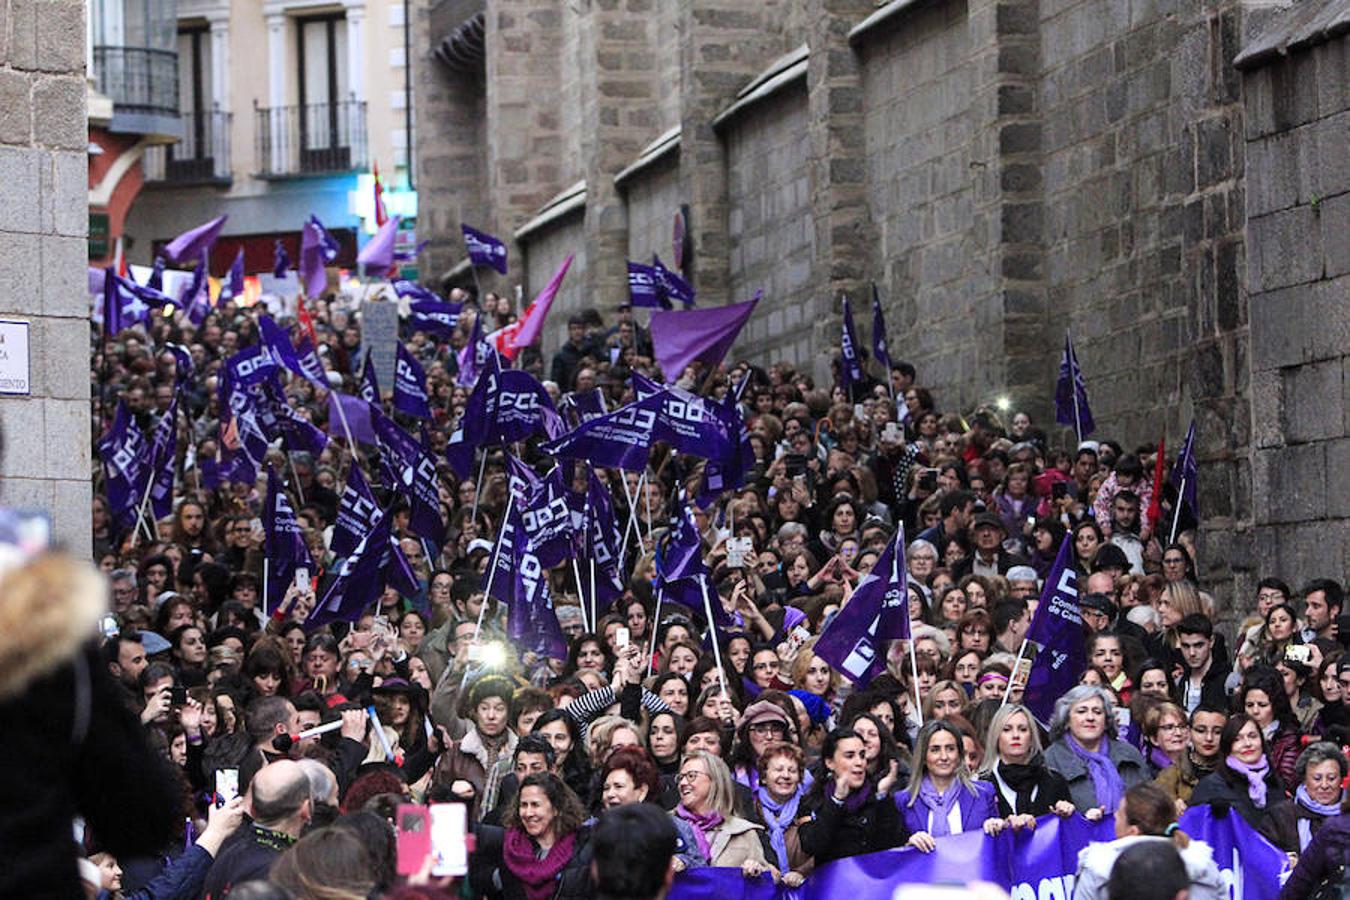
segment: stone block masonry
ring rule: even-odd
[[[13,201],[0,206],[0,320],[28,322],[31,393],[26,396],[0,395],[0,505],[41,509],[52,517],[56,540],[77,556],[90,554],[91,409],[87,368],[72,364],[87,358],[89,331],[85,270],[87,230],[87,127],[85,111],[85,4],[79,0],[14,0],[0,5],[0,179]]]

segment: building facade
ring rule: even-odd
[[[1344,335],[1350,325],[1345,228],[1329,233],[1346,193],[1345,2],[1126,0],[615,0],[577,4],[535,0],[438,0],[417,7],[415,64],[421,236],[432,239],[425,267],[450,284],[468,279],[457,228],[467,222],[510,240],[512,277],[483,279],[483,286],[539,289],[566,253],[577,257],[544,337],[546,353],[559,344],[568,312],[590,307],[612,311],[626,295],[625,259],[678,258],[704,306],[765,294],[736,351],[760,362],[786,359],[828,384],[839,338],[839,296],[866,297],[876,281],[890,322],[891,352],[914,363],[945,409],[964,410],[1003,396],[1044,424],[1066,328],[1073,332],[1100,430],[1130,447],[1178,442],[1192,417],[1198,422],[1205,576],[1226,611],[1248,607],[1256,580],[1274,570],[1294,579],[1345,574],[1350,551],[1348,505],[1333,503],[1331,468],[1345,465]],[[1297,151],[1316,188],[1278,196],[1295,207],[1251,207],[1252,194]],[[1235,61],[1295,22],[1305,22],[1298,70],[1266,54]],[[1309,318],[1293,324],[1277,311],[1293,295]],[[1324,416],[1312,405],[1317,397],[1337,410]],[[676,247],[677,216],[689,245]]]
[[[123,220],[127,259],[149,265],[155,248],[181,231],[221,214],[230,216],[211,258],[212,274],[223,275],[242,246],[247,273],[271,271],[275,241],[281,238],[295,260],[301,224],[313,212],[343,241],[338,265],[351,265],[363,235],[374,231],[373,171],[378,167],[389,211],[415,220],[417,203],[407,178],[412,124],[411,81],[406,64],[406,4],[401,0],[158,0],[172,5],[169,42],[175,64],[171,95],[177,123],[176,140],[146,145],[134,172],[142,183]]]

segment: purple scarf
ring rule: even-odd
[[[785,833],[796,817],[803,790],[800,785],[795,794],[783,803],[776,802],[766,787],[760,786],[755,792],[760,804],[764,821],[768,828],[771,845],[775,852],[778,868],[785,874],[790,868]]]
[[[535,843],[522,829],[510,828],[505,833],[503,848],[503,863],[513,876],[521,882],[527,900],[549,900],[557,890],[556,881],[563,868],[572,860],[576,837],[574,832],[557,840],[542,860],[537,857]]]
[[[1341,815],[1341,802],[1344,796],[1344,792],[1331,804],[1321,804],[1312,798],[1305,785],[1299,785],[1296,791],[1295,798],[1297,804],[1306,810],[1324,818]],[[1300,853],[1306,849],[1312,838],[1312,820],[1304,816],[1297,816],[1297,823]]]
[[[712,864],[710,842],[707,832],[716,828],[725,822],[723,816],[714,810],[703,814],[694,813],[681,803],[674,809],[674,814],[689,823],[692,827],[696,841],[703,856]]]
[[[959,797],[962,791],[962,786],[958,780],[953,780],[944,795],[936,789],[929,776],[925,775],[919,787],[918,798],[931,812],[931,824],[929,832],[934,838],[953,834],[950,827],[950,815],[954,807],[958,806]]]
[[[862,786],[848,794],[842,803],[847,813],[858,813],[876,792],[875,783],[869,778],[864,781]],[[824,784],[823,789],[826,797],[831,799],[835,797],[835,779],[831,775]]]
[[[1123,780],[1109,756],[1109,739],[1103,736],[1102,745],[1106,752],[1089,752],[1080,745],[1071,734],[1066,733],[1064,737],[1066,745],[1077,757],[1085,763],[1094,786],[1098,805],[1102,806],[1108,815],[1114,813],[1122,798],[1125,790]]]
[[[1149,750],[1149,759],[1155,768],[1161,771],[1173,765],[1173,761],[1166,753],[1156,746],[1151,746]]]
[[[1264,754],[1257,763],[1249,765],[1244,763],[1235,756],[1229,755],[1225,761],[1226,765],[1235,772],[1244,775],[1248,783],[1248,796],[1258,808],[1264,809],[1267,801],[1267,787],[1265,778],[1269,771],[1269,763]]]

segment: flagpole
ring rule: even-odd
[[[591,630],[590,620],[587,615],[586,608],[586,599],[582,584],[579,568],[574,554],[571,560],[572,567],[576,584],[578,596],[578,600],[581,610],[584,630],[589,633]]]
[[[261,599],[263,616],[265,620],[268,614],[267,607],[269,593],[270,567],[270,561],[264,554],[263,565],[263,587]]]
[[[477,621],[473,640],[477,641],[481,630],[481,626],[488,603],[491,597],[490,591],[501,552],[502,547],[501,530],[499,532],[497,543],[489,571],[488,578],[484,588],[484,600]],[[512,510],[514,501],[514,492],[508,487],[508,501],[502,518],[503,530]]]
[[[913,678],[914,692],[916,705],[915,711],[919,726],[922,727],[923,723],[923,716],[921,708],[921,700],[917,667],[917,659],[915,647],[915,642],[912,637],[908,640],[909,648],[909,654]]]
[[[488,454],[486,448],[481,448],[482,456],[478,476],[475,485],[475,495],[471,510],[471,522],[476,522],[476,513],[479,501],[479,495],[481,487],[481,482],[484,472]]]
[[[724,694],[730,695],[726,682],[725,671],[722,659],[715,620],[713,614],[707,586],[707,576],[699,576],[698,579],[709,630],[721,687]]]
[[[1077,442],[1075,449],[1082,444],[1082,429],[1078,390],[1078,364],[1071,340],[1071,334],[1066,329],[1066,337],[1068,344],[1070,385],[1073,396],[1075,423],[1075,429],[1077,437]]]
[[[479,313],[481,316],[483,308],[484,296],[477,270],[477,265],[472,262],[470,268],[476,291],[476,299],[478,303]]]
[[[287,451],[286,455],[288,464],[290,467],[294,480],[300,506],[305,506],[305,500],[303,490],[291,453]]]
[[[139,536],[143,526],[150,543],[154,543],[156,536],[154,530],[146,519],[146,512],[154,485],[154,472],[150,472],[148,477],[147,486],[143,499],[137,511],[137,524],[135,533],[136,538],[133,542],[133,548],[139,541]]]
[[[652,542],[652,511],[651,506],[650,491],[644,488],[642,492],[646,511],[646,520],[647,541]],[[641,537],[639,533],[640,542]]]
[[[335,398],[333,405],[337,408],[340,421],[351,453],[354,461],[356,457],[356,446],[341,400]]]
[[[652,617],[649,623],[651,634],[650,650],[648,659],[649,677],[654,674],[654,658],[656,646],[660,610],[663,596],[663,590],[658,587],[656,591],[656,603]]]
[[[637,498],[629,494],[626,484],[626,479],[622,479],[626,498],[629,504],[629,515],[625,528],[619,558],[621,567],[625,559],[630,530],[637,529],[639,537],[641,543],[641,532],[636,523],[636,508]],[[645,485],[646,477],[645,469],[640,477],[637,487],[638,492],[642,491]]]
[[[1020,670],[1020,666],[1028,643],[1028,639],[1024,637],[1019,648],[1016,660],[1002,699],[1001,705],[1007,705],[1014,682],[1017,677]]]
[[[1178,491],[1168,543],[1170,544],[1175,542],[1179,524],[1180,516],[1184,505],[1184,501],[1187,479],[1183,468],[1183,473]]]

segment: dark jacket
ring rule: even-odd
[[[218,900],[227,896],[233,886],[247,881],[265,879],[274,861],[295,843],[295,839],[283,833],[271,830],[254,822],[241,828],[225,843],[210,870],[202,894],[203,900]]]
[[[1063,776],[1047,767],[1043,756],[1039,756],[1026,766],[1034,773],[1035,780],[1031,799],[1020,808],[1016,808],[1010,797],[1015,798],[1017,793],[1011,786],[1006,797],[992,771],[981,777],[993,785],[999,815],[1004,817],[1027,814],[1037,817],[1047,814],[1058,801],[1072,802],[1068,784]]]
[[[95,630],[106,604],[106,583],[88,565],[50,554],[0,578],[0,603],[9,626],[0,630],[0,730],[5,736],[0,752],[0,897],[82,896],[70,823],[80,815],[101,847],[119,857],[160,854],[171,842],[182,798],[166,763],[150,748],[140,723],[118,698],[118,689],[94,646],[84,642]]]
[[[1222,710],[1228,708],[1228,699],[1225,683],[1228,672],[1227,668],[1220,668],[1214,660],[1201,682],[1199,703]],[[1184,709],[1189,709],[1187,702],[1188,685],[1190,678],[1189,672],[1183,671],[1181,679],[1172,683],[1171,692],[1173,700]]]
[[[161,873],[142,889],[122,896],[124,900],[194,900],[201,895],[202,889],[213,862],[211,854],[199,845],[195,844],[163,869]]]
[[[1086,764],[1061,739],[1052,744],[1045,752],[1046,765],[1062,775],[1067,784],[1072,802],[1080,813],[1099,805],[1095,787]],[[1132,745],[1113,739],[1108,742],[1108,755],[1117,768],[1126,790],[1138,783],[1150,780],[1142,755]]]
[[[1311,836],[1315,837],[1319,830],[1331,818],[1308,809],[1296,800],[1276,806],[1270,813],[1269,838],[1274,844],[1287,852],[1300,853],[1307,849],[1300,846],[1299,823],[1306,820],[1309,824]]]
[[[1013,567],[1018,566],[1029,565],[1029,561],[1024,557],[1009,553],[1000,546],[995,561],[999,575],[1005,575]],[[958,581],[972,572],[976,556],[976,550],[957,562],[952,568],[952,578]]]
[[[827,781],[818,782],[802,801],[799,821],[798,836],[802,852],[813,858],[817,866],[835,859],[866,854],[902,845],[909,837],[892,796],[869,796],[859,811],[851,812],[825,793]],[[862,790],[872,790],[866,784]]]
[[[1248,824],[1274,842],[1278,840],[1273,828],[1272,816],[1279,807],[1288,803],[1278,779],[1271,773],[1266,777],[1267,793],[1266,806],[1259,809],[1250,797],[1246,778],[1230,769],[1226,764],[1221,764],[1216,771],[1201,779],[1192,793],[1189,805],[1227,805],[1240,814]]]
[[[474,896],[488,895],[501,897],[505,900],[525,900],[524,888],[502,861],[506,828],[479,824],[473,828],[476,841],[474,853],[470,855],[470,883]],[[590,874],[592,851],[589,839],[590,828],[584,825],[578,830],[572,859],[559,873],[558,886],[552,900],[583,900],[594,895]]]
[[[1300,856],[1298,863],[1280,894],[1280,900],[1303,900],[1312,896],[1317,887],[1329,879],[1340,880],[1343,876],[1343,868],[1350,864],[1350,816],[1342,815],[1328,819],[1316,833],[1307,848]]]

